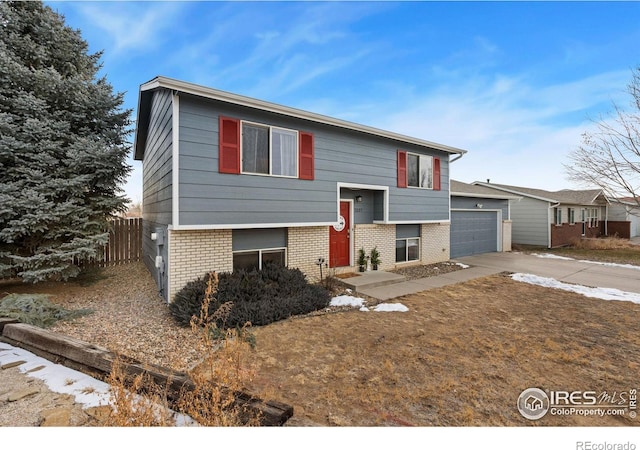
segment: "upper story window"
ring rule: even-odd
[[[297,131],[246,122],[242,122],[242,135],[241,139],[242,145],[242,172],[289,177],[298,177],[298,135]]]
[[[412,187],[437,190],[441,190],[441,171],[439,158],[426,155],[422,155],[399,150],[397,153],[397,167],[398,187],[403,188]]]
[[[433,157],[424,155],[420,155],[409,153],[407,155],[407,185],[410,187],[416,187],[429,189],[433,189]]]
[[[241,121],[237,119],[219,116],[219,173],[238,174],[242,173],[259,174],[296,178],[303,180],[314,180],[314,137],[312,133]]]

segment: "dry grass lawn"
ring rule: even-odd
[[[350,311],[288,320],[253,330],[257,338],[256,360],[258,377],[254,386],[257,390],[272,389],[278,399],[294,405],[296,419],[304,418],[321,425],[350,426],[597,426],[638,425],[640,421],[616,417],[547,416],[537,421],[524,420],[515,406],[521,390],[531,387],[553,390],[627,391],[640,385],[640,304],[593,299],[570,293],[515,282],[506,276],[493,276],[396,299],[411,309],[405,313],[385,313]]]

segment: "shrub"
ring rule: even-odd
[[[208,305],[208,314],[218,327],[223,329],[243,327],[248,321],[251,325],[265,325],[295,315],[304,314],[327,307],[330,301],[330,293],[321,286],[310,284],[300,270],[283,267],[273,264],[265,264],[262,270],[240,271],[219,274],[219,282],[217,292]],[[171,314],[178,323],[188,327],[192,317],[200,315],[209,277],[208,274],[186,284],[175,296],[170,306]],[[215,312],[225,303],[230,303],[230,309],[224,317],[216,316]]]
[[[0,300],[0,317],[7,317],[16,319],[23,323],[29,324],[43,328],[48,328],[52,326],[59,320],[69,320],[84,316],[92,313],[93,311],[88,309],[74,310],[68,310],[49,301],[47,294],[9,294]]]

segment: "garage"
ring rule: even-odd
[[[450,254],[451,258],[473,255],[481,253],[495,252],[499,250],[498,243],[499,230],[498,227],[498,211],[451,211],[450,246]]]
[[[451,204],[450,247],[450,257],[455,258],[483,253],[509,251],[511,250],[511,237],[510,202],[519,200],[519,198],[505,193],[497,193],[491,189],[481,186],[450,180]]]

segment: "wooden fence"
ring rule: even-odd
[[[104,247],[103,257],[98,259],[95,265],[103,267],[115,265],[125,264],[142,260],[142,218],[118,218],[110,221],[109,243]]]

